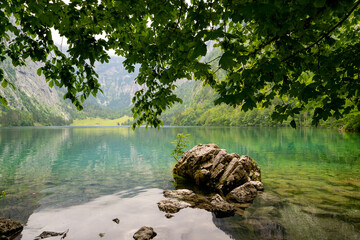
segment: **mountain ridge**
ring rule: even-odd
[[[77,111],[70,101],[62,99],[66,90],[55,87],[50,88],[42,75],[38,76],[36,72],[40,65],[29,61],[26,66],[14,68],[9,60],[0,63],[4,71],[5,77],[16,87],[15,91],[12,87],[0,88],[0,95],[6,97],[9,103],[8,107],[0,106],[0,126],[70,125],[74,119],[96,118],[109,119],[117,119],[126,115],[131,115],[132,98],[135,92],[142,88],[135,81],[138,71],[128,73],[122,65],[123,57],[112,57],[108,64],[96,63],[96,69],[99,76],[99,82],[104,94],[99,93],[97,98],[91,97],[85,101],[83,111]],[[272,108],[264,109],[254,109],[243,113],[239,107],[234,108],[223,104],[215,106],[214,102],[218,96],[211,87],[205,86],[199,81],[180,79],[177,83],[176,94],[183,99],[183,104],[175,104],[160,116],[165,125],[232,126],[270,126],[289,125],[289,121],[278,123],[271,120]],[[332,119],[322,124],[328,126],[346,126],[346,122],[351,122],[350,127],[351,131],[357,131],[360,114],[357,112],[348,116],[344,121]],[[311,112],[297,116],[296,120],[300,126],[311,126],[310,118]],[[131,120],[127,120],[126,124],[131,124]],[[221,79],[221,71],[217,77]],[[210,55],[217,54],[212,51]]]

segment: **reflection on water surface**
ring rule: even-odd
[[[104,234],[103,239],[132,239],[133,234],[142,226],[152,226],[157,233],[156,239],[162,240],[175,239],[191,239],[195,240],[216,239],[230,239],[225,233],[212,224],[212,214],[208,212],[197,209],[185,209],[178,213],[175,217],[168,219],[164,216],[164,213],[159,211],[156,203],[163,199],[162,193],[162,189],[145,189],[137,188],[130,192],[121,192],[116,194],[103,196],[82,205],[77,205],[59,209],[48,209],[37,212],[31,215],[23,232],[23,239],[31,239],[39,233],[50,229],[54,231],[61,232],[69,229],[66,239],[98,239],[100,233]],[[117,224],[111,220],[117,217],[121,222]]]
[[[132,239],[132,234],[143,225],[152,226],[158,234],[157,239],[360,239],[360,134],[345,134],[323,129],[251,128],[163,128],[159,130],[132,129],[122,127],[104,128],[62,128],[0,128],[0,191],[9,192],[6,198],[0,200],[0,216],[22,221],[26,225],[22,239],[32,239],[43,231],[69,231],[67,239],[98,239],[100,233],[105,233],[102,239]],[[162,199],[162,189],[173,188],[171,170],[174,164],[169,154],[172,148],[171,142],[179,131],[191,134],[190,146],[201,143],[215,143],[231,152],[250,155],[262,167],[262,180],[266,188],[264,194],[258,196],[253,205],[245,210],[243,215],[224,219],[217,219],[206,211],[194,209],[185,209],[176,214],[174,218],[168,219],[157,208],[156,203]],[[120,219],[119,225],[111,221],[116,217]]]

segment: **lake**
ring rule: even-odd
[[[94,127],[90,128],[54,127],[43,127],[39,128],[0,128],[0,191],[7,191],[6,197],[0,200],[0,216],[20,221],[25,225],[21,240],[33,239],[43,231],[53,231],[62,232],[69,229],[66,240],[77,239],[132,239],[132,235],[142,226],[152,226],[158,235],[154,239],[160,240],[243,239],[360,239],[360,135],[325,129],[255,128],[187,127],[164,127],[159,130],[139,128],[134,131],[126,127]],[[213,214],[204,210],[188,208],[182,210],[171,219],[167,219],[157,207],[157,203],[164,198],[161,192],[165,189],[174,189],[172,171],[175,161],[169,154],[173,150],[172,142],[178,132],[191,134],[189,148],[197,144],[215,143],[228,151],[251,156],[261,168],[265,190],[243,214],[228,218],[217,219]],[[113,218],[119,218],[120,224],[113,222]]]

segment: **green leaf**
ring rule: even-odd
[[[11,82],[8,82],[10,86],[11,86],[13,90],[16,90],[15,84],[14,86]]]
[[[36,70],[38,75],[45,74],[50,87],[53,83],[60,87],[65,86],[69,92],[67,96],[76,106],[75,97],[83,95],[86,99],[91,93],[95,96],[100,91],[93,62],[108,62],[108,51],[114,50],[116,54],[124,57],[123,65],[130,71],[135,71],[141,65],[138,75],[143,88],[151,90],[137,96],[135,105],[138,125],[159,126],[161,112],[180,100],[176,100],[166,92],[171,84],[178,79],[198,79],[210,85],[219,95],[217,102],[233,105],[244,105],[243,110],[255,108],[265,101],[264,105],[290,104],[289,108],[280,109],[274,115],[280,122],[310,109],[314,124],[329,117],[337,117],[360,109],[359,92],[359,56],[360,36],[358,25],[360,18],[359,1],[302,0],[296,1],[260,1],[189,1],[144,1],[140,4],[135,1],[94,1],[71,0],[68,5],[63,1],[44,1],[2,1],[0,15],[0,38],[8,41],[7,46],[0,46],[0,61],[6,63],[5,56],[14,66],[25,65],[27,56],[40,62],[41,69]],[[66,36],[70,47],[63,54],[52,41],[51,28],[58,30],[61,36]],[[265,100],[259,93],[263,93],[273,91],[277,96],[267,96]],[[212,40],[214,42],[211,53],[207,48],[205,43]],[[0,68],[0,84],[7,85],[3,80],[3,75]],[[105,39],[97,39],[93,37],[105,33]],[[205,56],[203,62],[197,61],[200,56]],[[240,77],[231,76],[235,71]],[[293,107],[302,105],[297,109]]]
[[[249,99],[248,98],[242,106],[242,110],[246,112],[246,111],[251,110],[254,108],[256,108],[256,104],[253,100]]]
[[[204,40],[206,41],[211,40],[215,40],[221,37],[223,37],[224,33],[223,34],[223,30],[222,28],[218,28],[218,29],[210,31],[206,34],[206,36]]]
[[[291,127],[296,129],[296,123],[294,119],[290,122]]]
[[[40,76],[41,76],[42,72],[42,68],[39,68],[37,71],[37,75]]]
[[[317,8],[323,7],[325,5],[326,1],[327,0],[314,0],[313,5]]]
[[[5,88],[7,87],[8,83],[8,81],[4,79],[3,80],[1,84],[2,87]]]
[[[198,42],[195,47],[194,50],[193,55],[192,53],[191,58],[197,58],[199,56],[205,56],[207,52],[207,48],[206,44],[202,42]]]
[[[2,105],[7,106],[8,104],[7,100],[3,97],[1,96],[0,95],[0,100],[2,104]]]
[[[228,52],[225,52],[220,59],[219,62],[220,67],[225,70],[229,70],[230,69],[236,65],[236,62],[234,61],[234,57],[232,53]]]

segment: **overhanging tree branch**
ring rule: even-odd
[[[277,35],[272,38],[268,41],[262,44],[253,51],[250,53],[245,56],[248,57],[256,54],[264,48],[272,43],[276,41],[282,37],[290,33],[290,31],[285,32],[287,33],[281,35]],[[321,13],[325,11],[326,7],[322,7],[322,8],[318,10],[316,14],[306,19],[305,18],[304,25],[304,29],[307,29],[310,25],[311,22],[318,17]]]
[[[357,9],[360,4],[360,1],[358,1],[354,6],[345,16],[345,17],[329,30],[324,34],[316,41],[310,45],[305,48],[301,49],[297,51],[293,54],[280,61],[282,62],[286,62],[290,59],[296,56],[300,53],[306,51],[310,49],[316,45],[321,41],[328,36],[342,24],[348,19],[353,12]]]

